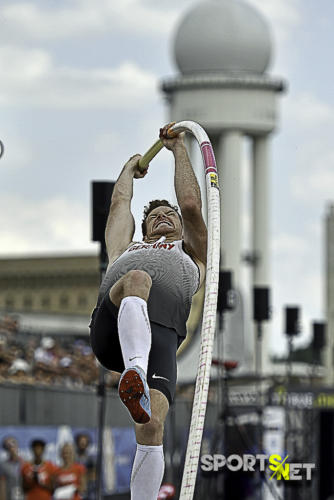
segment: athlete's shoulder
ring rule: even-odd
[[[107,272],[116,262],[123,255],[133,246],[137,244],[137,242],[135,242],[131,241],[127,246],[121,249],[121,251],[120,251],[115,254],[109,256],[109,262],[107,268]]]

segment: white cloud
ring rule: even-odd
[[[157,81],[155,74],[146,71],[130,61],[125,61],[115,68],[80,69],[56,65],[48,52],[40,49],[26,49],[8,46],[0,48],[0,73],[1,77],[0,104],[4,106],[72,109],[87,109],[91,108],[108,109],[136,109],[152,101],[154,97],[158,98]]]
[[[0,159],[0,175],[6,170],[13,172],[13,171],[21,168],[28,165],[33,159],[33,154],[31,146],[24,137],[20,137],[11,133],[10,131],[6,130],[6,127],[4,125],[2,134],[0,138],[4,146],[4,150],[3,155]]]
[[[196,2],[192,0],[183,0],[182,5],[178,2],[151,2],[140,0],[123,0],[119,2],[112,0],[100,0],[96,3],[89,0],[73,0],[69,6],[55,4],[54,8],[41,7],[29,1],[14,1],[0,7],[0,16],[3,21],[0,37],[7,41],[12,35],[21,39],[42,40],[65,39],[84,35],[86,36],[107,33],[112,31],[130,36],[138,35],[159,36],[168,34],[180,16],[182,9],[191,8]],[[300,23],[302,5],[301,0],[250,0],[252,4],[268,18],[274,26],[279,39],[284,40],[292,36],[293,28]]]
[[[270,22],[276,37],[279,42],[286,42],[293,36],[295,28],[301,23],[301,13],[302,5],[301,0],[266,0],[265,2],[262,0],[249,0],[251,4],[259,10],[267,19]]]
[[[164,2],[163,9],[159,7],[159,1],[151,5],[146,5],[140,0],[123,0],[119,3],[112,0],[100,0],[96,3],[89,0],[74,0],[69,8],[58,4],[52,8],[40,7],[30,2],[12,2],[0,8],[0,16],[3,21],[1,38],[5,40],[16,38],[23,40],[57,40],[81,36],[98,35],[105,33],[116,32],[131,36],[136,34],[147,35],[159,35],[168,33],[178,16],[179,6],[172,7]]]
[[[318,127],[321,126],[327,127],[334,124],[334,109],[326,102],[320,99],[315,95],[310,92],[306,92],[304,91],[297,95],[292,96],[287,99],[285,103],[285,117],[287,121],[294,123],[300,132],[313,130],[314,133],[317,132],[314,136],[317,140],[319,133]]]
[[[292,98],[286,103],[285,116],[286,125],[295,138],[297,146],[294,159],[295,167],[290,177],[290,187],[292,195],[304,203],[307,209],[317,207],[319,212],[326,201],[334,198],[334,154],[332,144],[332,132],[334,124],[334,108],[326,102],[309,92],[303,92]]]
[[[60,196],[49,200],[34,201],[25,199],[12,195],[5,195],[0,198],[0,224],[1,228],[0,241],[0,251],[2,255],[10,255],[28,253],[41,253],[50,251],[51,247],[55,251],[85,250],[94,249],[94,245],[90,244],[90,219],[87,207],[80,203],[70,201]]]
[[[327,202],[334,199],[334,152],[329,152],[325,155],[321,155],[321,151],[316,158],[309,157],[308,161],[311,163],[312,169],[310,168],[305,169],[304,175],[301,173],[292,177],[291,182],[291,186],[292,194],[298,199],[307,203],[309,207],[316,205],[321,207]]]
[[[304,238],[302,236],[287,234],[289,233],[278,233],[273,239],[273,246],[272,244],[273,252],[279,257],[285,260],[286,256],[290,254],[297,256],[297,260],[299,260],[301,255],[305,253],[306,249],[305,242]]]
[[[93,146],[94,151],[98,154],[114,154],[116,150],[123,146],[123,142],[121,137],[119,133],[115,130],[110,130],[102,133],[97,136],[94,141]]]
[[[0,49],[0,70],[3,81],[13,84],[19,80],[28,81],[35,80],[44,76],[51,70],[52,66],[51,57],[46,51],[39,49],[32,49],[28,50],[13,46],[2,46]]]

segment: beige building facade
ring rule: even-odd
[[[8,313],[14,312],[19,313],[34,313],[89,316],[96,302],[100,280],[99,263],[99,257],[95,255],[65,255],[63,256],[44,256],[4,258],[0,259],[0,311]]]

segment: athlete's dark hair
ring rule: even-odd
[[[170,204],[171,203],[166,200],[159,200],[158,199],[150,201],[148,205],[144,207],[143,217],[142,224],[142,229],[143,237],[145,237],[147,233],[146,224],[146,220],[149,214],[156,208],[161,206],[165,206],[169,207],[175,211],[179,217],[182,225],[182,218],[179,212],[178,206]]]

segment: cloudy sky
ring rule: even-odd
[[[179,19],[194,4],[194,0],[170,0],[166,2],[154,0],[97,0],[2,0],[0,8],[0,138],[5,145],[5,153],[0,162],[0,254],[4,256],[86,252],[97,252],[97,244],[90,243],[90,180],[115,180],[124,162],[136,152],[143,152],[155,141],[159,127],[167,120],[167,110],[157,85],[161,78],[175,74],[177,70],[173,59],[172,38]],[[334,108],[332,49],[334,43],[331,23],[334,13],[332,0],[314,0],[248,0],[264,14],[272,27],[275,52],[269,73],[289,81],[289,91],[281,99],[281,125],[272,143],[272,230],[274,330],[271,345],[275,353],[283,351],[281,310],[284,304],[301,304],[303,308],[303,333],[298,341],[304,343],[310,336],[310,320],[324,318],[324,219],[328,202],[334,199],[334,153],[332,147]],[[139,220],[142,207],[151,195],[170,197],[172,192],[172,160],[165,150],[154,162],[146,179],[136,183],[133,210]]]

